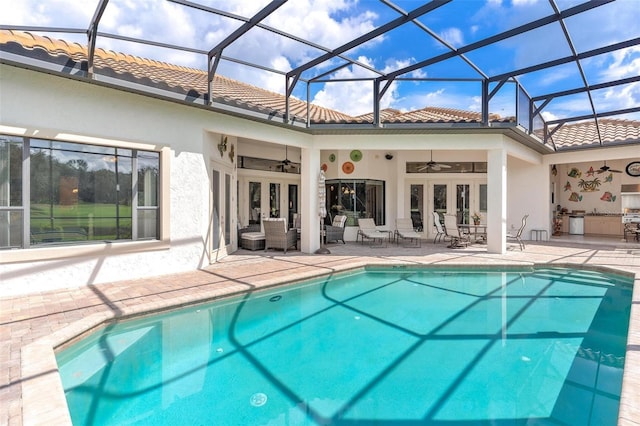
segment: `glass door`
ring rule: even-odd
[[[294,184],[288,184],[288,219],[289,227],[295,227],[295,218],[298,212],[298,185]]]
[[[425,217],[424,212],[424,200],[425,202],[424,185],[422,184],[410,184],[410,217],[412,221],[413,228],[419,232],[423,231],[424,227],[424,223],[423,221]]]
[[[231,172],[213,166],[212,175],[212,197],[211,232],[212,250],[213,258],[218,258],[223,255],[225,255],[231,251],[232,237],[231,229],[232,227],[232,204],[231,195],[233,186],[232,182],[233,178]]]
[[[438,213],[439,218],[441,223],[444,223],[444,216],[448,211],[448,195],[447,184],[433,184],[433,211]]]
[[[471,197],[470,192],[470,184],[465,183],[461,184],[456,184],[456,206],[457,224],[469,224],[470,216],[470,201]]]
[[[248,223],[251,225],[261,225],[261,210],[262,212],[261,204],[262,196],[261,192],[262,188],[261,182],[257,182],[249,181],[249,201],[248,205],[249,209],[248,215],[249,219]]]

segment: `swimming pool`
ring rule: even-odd
[[[269,290],[153,316],[115,323],[58,353],[60,372],[74,424],[221,424],[235,425],[383,424],[478,424],[485,423],[522,424],[532,419],[539,424],[607,425],[616,423],[631,299],[632,281],[615,275],[566,269],[538,269],[495,271],[395,268],[372,268]]]

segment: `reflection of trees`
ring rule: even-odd
[[[65,164],[56,158],[51,156],[49,150],[32,150],[31,157],[31,201],[36,204],[57,203],[60,198],[59,184],[63,179],[76,178],[78,183],[78,201],[82,203],[113,204],[130,205],[132,196],[131,189],[131,159],[124,157],[119,157],[120,168],[125,169],[116,175],[115,171],[105,168],[94,170],[89,170],[89,161],[79,158],[68,160]],[[157,178],[158,168],[149,167]],[[116,190],[118,183],[120,191]]]

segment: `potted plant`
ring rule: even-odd
[[[479,225],[481,220],[481,217],[479,213],[475,211],[471,217],[473,221],[474,225]]]

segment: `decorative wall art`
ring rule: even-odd
[[[232,144],[230,148],[229,155],[230,160],[233,164],[235,155],[234,145]]]
[[[604,182],[608,183],[612,183],[613,179],[613,173],[610,173],[609,175],[605,177]]]
[[[579,202],[582,201],[583,196],[575,192],[572,192],[569,198],[569,201],[575,202]]]
[[[588,181],[582,179],[578,182],[578,186],[581,188],[581,192],[590,192],[599,191],[598,187],[601,185],[601,181],[597,178],[594,179],[590,181]]]
[[[611,193],[612,192],[606,191],[600,198],[600,200],[607,202],[613,202],[616,200],[616,196]]]
[[[350,158],[352,161],[357,162],[361,160],[363,156],[360,150],[352,150],[350,154]]]
[[[325,172],[327,171],[328,167],[326,163],[324,163],[321,165],[321,169]]]
[[[221,135],[221,139],[219,144],[217,146],[221,156],[222,157],[224,156],[224,152],[228,151],[227,150],[227,136]]]
[[[342,164],[342,171],[346,174],[350,174],[354,171],[355,167],[353,163],[348,161]]]
[[[567,174],[570,177],[575,178],[579,178],[582,176],[582,172],[578,169],[576,167],[572,167]]]
[[[626,172],[629,176],[636,177],[640,177],[640,162],[630,162],[626,167]]]
[[[596,171],[594,170],[592,166],[587,170],[586,175],[586,177],[592,177],[594,176]]]
[[[334,155],[333,153],[329,155],[329,161],[331,162],[335,162],[336,158],[335,153]]]
[[[572,191],[572,187],[570,182],[568,180],[564,186],[564,190],[565,192],[570,191]]]

